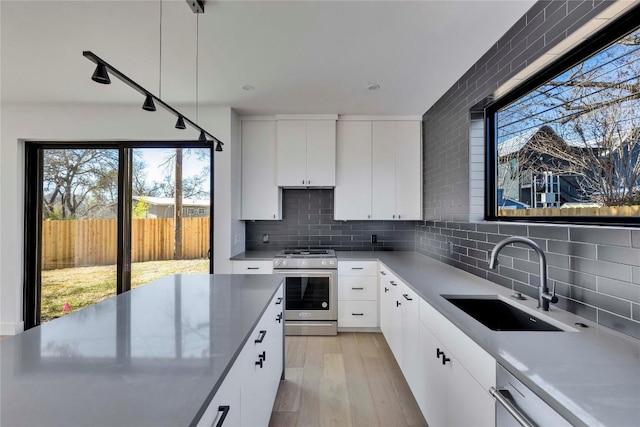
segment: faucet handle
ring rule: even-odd
[[[553,281],[552,293],[551,294],[549,301],[552,303],[556,303],[558,302],[558,298],[556,295],[556,281]]]

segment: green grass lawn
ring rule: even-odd
[[[45,322],[96,303],[116,294],[116,265],[105,266],[83,267],[43,271],[42,276],[41,321]],[[196,260],[178,260],[141,262],[132,264],[132,288],[139,287],[169,274],[182,273],[208,273],[209,263],[208,259],[198,259]],[[65,303],[69,303],[70,310],[65,313],[63,311]]]

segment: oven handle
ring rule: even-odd
[[[534,423],[529,420],[527,416],[522,413],[507,397],[503,395],[504,392],[509,393],[505,390],[499,390],[493,387],[490,387],[489,392],[490,394],[521,426],[526,427],[536,427]]]

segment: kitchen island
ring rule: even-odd
[[[20,426],[182,426],[195,425],[205,411],[273,297],[280,288],[282,277],[269,275],[255,276],[233,275],[199,275],[172,275],[19,334],[0,341],[1,372],[0,383],[0,425],[9,427]]]

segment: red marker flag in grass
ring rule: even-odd
[[[70,305],[67,301],[64,305],[63,309],[63,313],[65,313],[69,311],[70,309]]]

